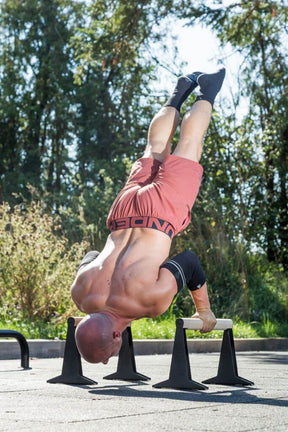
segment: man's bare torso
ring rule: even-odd
[[[135,319],[146,316],[151,317],[159,315],[166,311],[177,291],[175,280],[169,271],[163,267],[159,273],[159,267],[168,257],[171,244],[171,240],[166,234],[152,229],[130,228],[123,230],[116,231],[110,234],[103,250],[96,259],[79,271],[71,289],[72,298],[80,310],[88,314],[103,311],[109,311],[124,318]]]

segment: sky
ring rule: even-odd
[[[219,44],[217,40],[209,29],[199,25],[195,25],[187,27],[184,22],[179,21],[174,28],[174,32],[176,33],[178,38],[177,45],[180,57],[188,62],[187,73],[196,68],[207,72],[211,72],[217,69],[220,58],[219,53]]]
[[[178,37],[178,48],[180,57],[186,60],[187,64],[187,67],[184,72],[191,73],[190,71],[197,70],[208,72],[214,72],[224,66],[226,69],[226,75],[221,92],[221,96],[231,97],[231,93],[237,84],[237,77],[239,66],[243,60],[242,56],[227,45],[225,48],[221,48],[219,42],[210,29],[204,27],[199,25],[195,25],[192,27],[184,27],[180,21],[177,27]]]
[[[230,101],[232,104],[232,95],[239,91],[238,86],[238,80],[239,68],[244,58],[230,46],[220,47],[220,43],[213,34],[211,30],[200,24],[195,24],[192,26],[185,26],[186,21],[180,20],[173,23],[173,34],[178,38],[174,41],[167,35],[167,44],[170,48],[167,53],[163,52],[158,49],[156,56],[160,63],[159,73],[159,81],[153,85],[153,92],[158,93],[164,90],[170,92],[174,89],[177,76],[190,73],[194,71],[201,71],[211,73],[224,66],[226,69],[226,76],[220,93],[216,100],[215,107],[225,99],[228,104],[228,110]],[[237,118],[241,121],[242,117],[247,113],[247,101],[243,99],[237,109]],[[178,52],[178,57],[176,61],[173,47],[177,46]],[[181,61],[186,63],[184,67],[180,69]]]

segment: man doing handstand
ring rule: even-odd
[[[213,74],[208,74],[197,72],[179,78],[175,89],[168,101],[154,117],[149,127],[147,144],[143,157],[134,163],[128,181],[113,203],[107,219],[107,225],[111,232],[101,253],[92,250],[83,258],[71,290],[72,299],[80,310],[88,314],[78,325],[76,331],[76,343],[83,358],[92,363],[100,362],[107,363],[110,357],[119,353],[122,341],[122,333],[131,321],[144,317],[155,317],[165,312],[169,307],[175,295],[187,284],[196,307],[196,312],[193,316],[203,320],[202,332],[209,332],[214,328],[216,321],[210,306],[204,272],[195,253],[188,251],[182,252],[172,259],[168,259],[172,238],[178,233],[186,228],[190,221],[190,213],[199,191],[203,170],[199,162],[201,156],[204,137],[210,121],[214,100],[222,85],[225,75],[225,68]],[[190,111],[186,113],[181,124],[180,139],[173,153],[171,155],[171,140],[177,127],[181,105],[199,84],[200,93]]]

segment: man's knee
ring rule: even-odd
[[[146,158],[152,158],[157,160],[162,163],[164,162],[167,157],[170,153],[170,149],[165,148],[163,151],[163,146],[159,145],[160,146],[148,144],[144,152],[143,157]]]

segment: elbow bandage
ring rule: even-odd
[[[172,273],[176,280],[177,284],[178,292],[186,285],[190,291],[196,290],[202,287],[206,281],[206,278],[200,262],[197,256],[194,252],[188,250],[177,255],[163,264],[160,268],[166,268]]]

